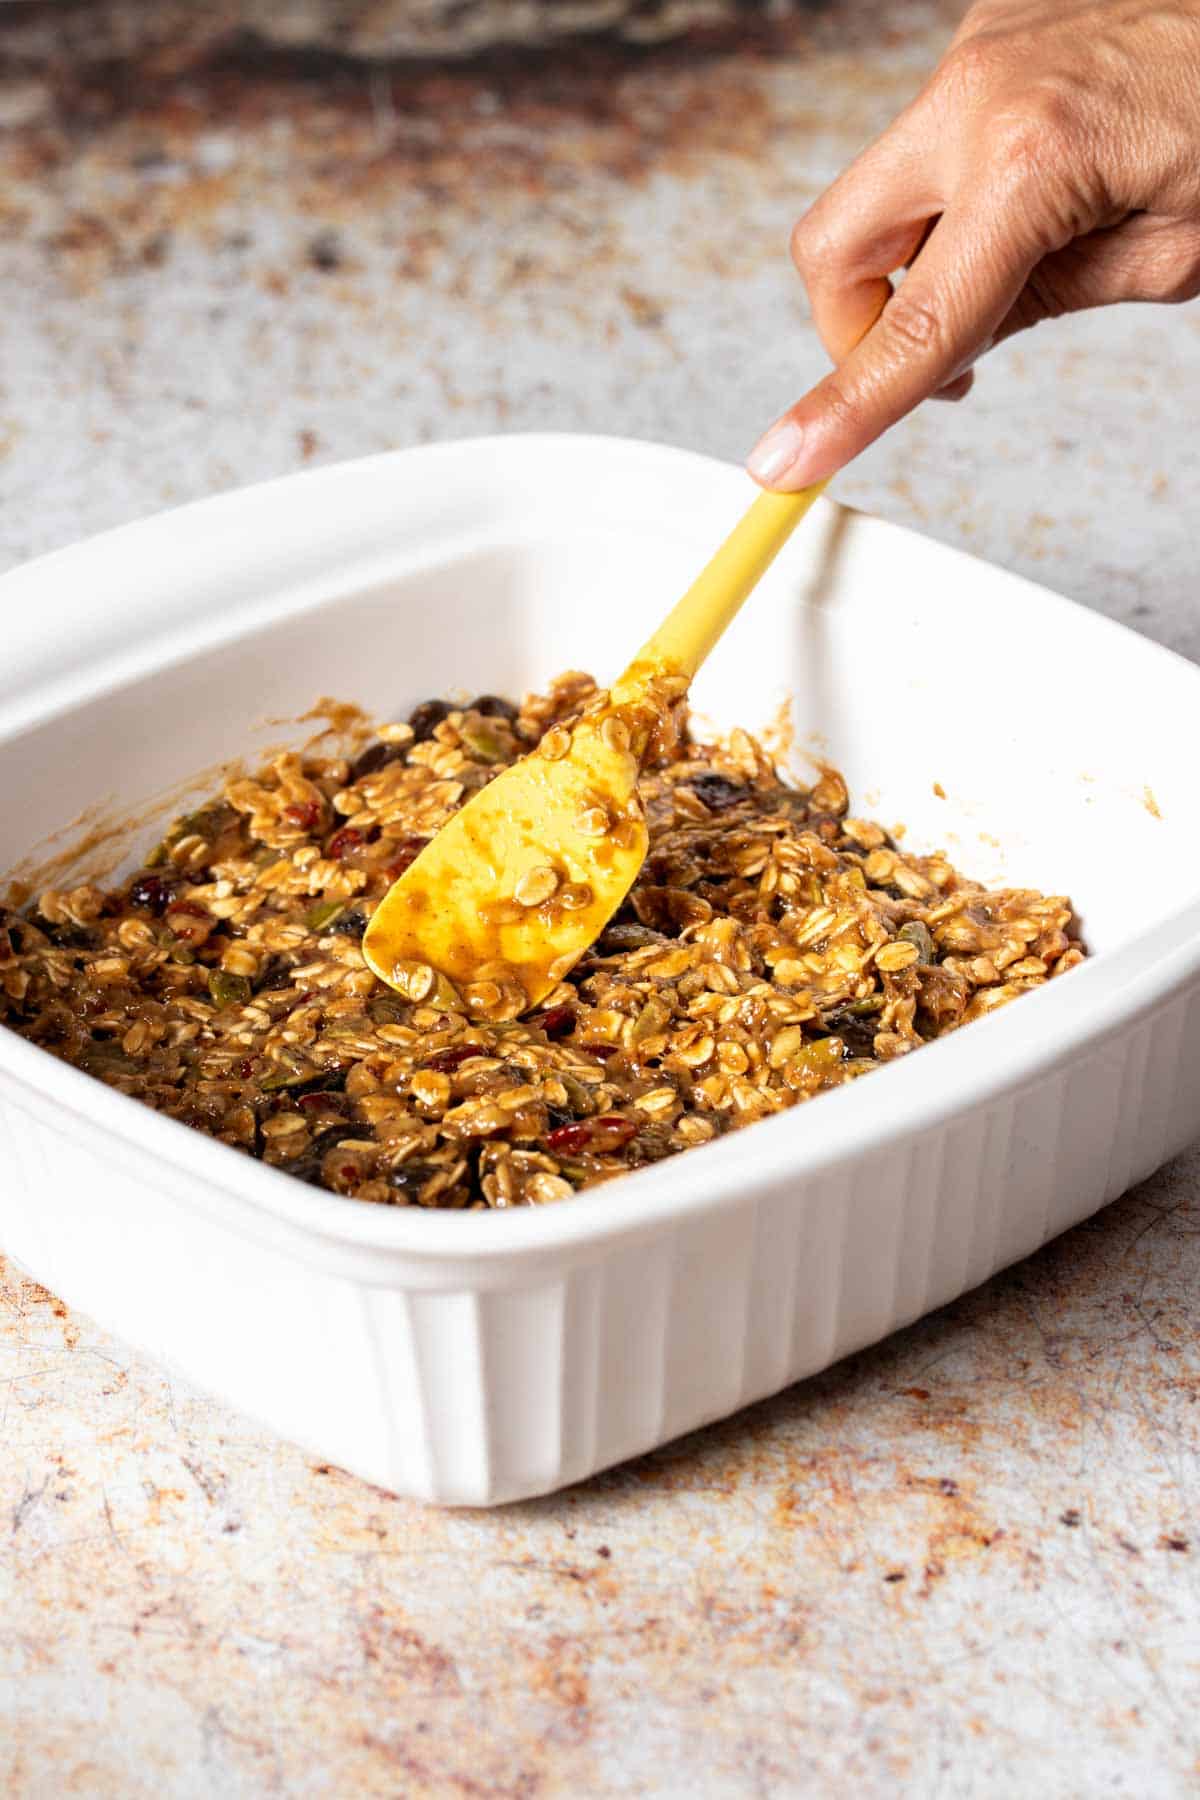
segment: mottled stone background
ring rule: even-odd
[[[322,1467],[177,1384],[0,1264],[0,1792],[27,1797],[715,1795],[1184,1795],[1200,1785],[1197,1433],[1200,1159],[1191,1155],[1057,1245],[911,1331],[745,1415],[559,1498],[483,1516],[426,1512]],[[547,427],[646,435],[735,458],[823,365],[785,250],[792,217],[914,90],[956,19],[950,0],[850,0],[776,7],[720,1],[231,0],[213,5],[10,1],[0,7],[0,567],[158,507],[314,462],[432,438]],[[1050,327],[992,357],[969,405],[918,416],[840,480],[841,496],[1042,579],[1190,655],[1200,650],[1193,577],[1200,341],[1195,313],[1132,309]],[[965,588],[962,677],[1041,652],[973,611]]]

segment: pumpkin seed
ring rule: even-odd
[[[250,981],[245,977],[233,974],[221,969],[210,971],[207,984],[209,992],[218,1007],[243,1006],[249,1002],[252,991]]]
[[[319,902],[312,907],[306,916],[305,922],[308,929],[312,931],[320,931],[330,926],[338,919],[345,909],[345,903],[338,901],[329,900]]]
[[[467,718],[459,730],[464,747],[478,760],[490,765],[511,761],[512,749],[490,725]]]
[[[897,934],[898,939],[915,947],[918,952],[919,961],[927,966],[935,961],[935,948],[932,936],[927,926],[921,921],[912,921],[903,925]]]

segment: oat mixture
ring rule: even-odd
[[[462,708],[427,701],[403,724],[388,725],[356,762],[289,753],[179,822],[142,870],[117,893],[88,886],[46,893],[24,914],[0,908],[0,1021],[122,1092],[310,1183],[369,1202],[451,1208],[539,1205],[712,1139],[858,1077],[1042,984],[1082,960],[1068,900],[1025,890],[988,891],[958,874],[943,855],[910,856],[878,825],[850,815],[845,783],[830,769],[808,791],[782,783],[764,750],[743,731],[717,749],[691,742],[684,717],[642,779],[652,844],[642,876],[617,918],[538,1012],[522,1018],[471,1015],[445,983],[418,1004],[375,980],[359,952],[364,923],[390,884],[461,801],[597,694],[591,678],[573,673],[519,707],[487,695]]]

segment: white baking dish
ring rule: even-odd
[[[781,559],[698,683],[696,705],[719,725],[763,725],[790,698],[799,743],[812,735],[850,777],[857,808],[952,852],[969,870],[1072,893],[1096,957],[1059,983],[851,1088],[562,1205],[516,1213],[449,1215],[363,1206],[311,1189],[148,1111],[0,1029],[0,1247],[66,1299],[310,1450],[388,1488],[444,1502],[491,1503],[555,1488],[770,1393],[947,1301],[1110,1200],[1185,1144],[1200,1125],[1200,849],[1191,790],[1200,753],[1200,671],[1084,610],[906,532],[825,506]],[[610,676],[736,518],[751,490],[738,471],[670,450],[604,440],[532,437],[417,450],[302,475],[161,516],[36,563],[0,580],[0,868],[91,806],[132,808],[239,751],[252,756],[321,694],[355,698],[386,717],[450,686],[515,692],[573,664]]]

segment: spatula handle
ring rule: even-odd
[[[664,668],[693,677],[765,572],[828,483],[824,481],[795,493],[762,492],[613,688],[613,698],[621,700],[644,685],[648,671]]]

